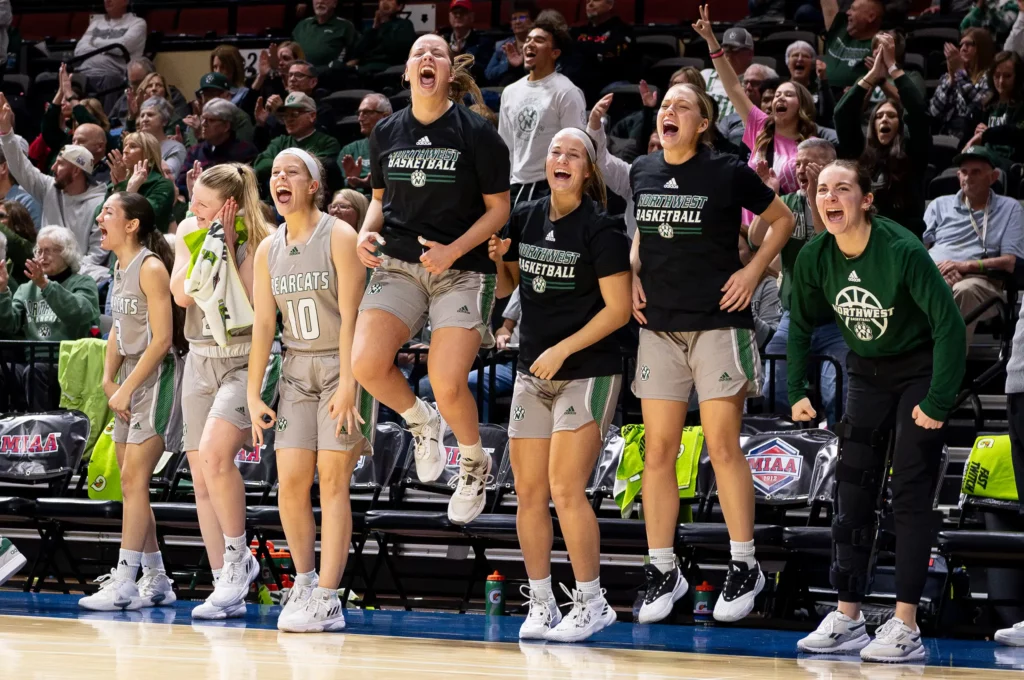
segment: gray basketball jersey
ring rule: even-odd
[[[331,256],[331,235],[335,217],[323,212],[320,219],[306,243],[287,243],[288,225],[282,225],[273,236],[268,256],[268,265],[273,295],[283,318],[282,344],[291,351],[315,353],[337,352],[341,321],[337,297],[337,276]]]
[[[215,347],[217,345],[201,308],[195,303],[186,308],[184,330],[185,338],[191,345]],[[251,327],[237,334],[228,336],[228,346],[251,342]],[[240,268],[248,253],[248,242],[237,247],[235,260],[236,266]]]
[[[116,335],[118,351],[123,356],[136,357],[141,355],[149,344],[152,338],[148,316],[148,304],[140,282],[140,273],[143,262],[150,257],[155,257],[154,253],[144,247],[125,268],[120,261],[114,271],[113,283],[112,316]]]

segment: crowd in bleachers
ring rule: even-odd
[[[452,0],[442,12],[441,34],[456,59],[468,60],[483,97],[463,103],[495,126],[509,153],[512,204],[548,195],[544,161],[554,134],[567,126],[584,130],[594,142],[613,212],[624,213],[630,236],[637,229],[630,187],[631,163],[662,148],[654,117],[667,87],[685,82],[707,92],[717,109],[710,141],[717,153],[738,155],[784,201],[796,220],[791,240],[759,282],[751,302],[758,348],[769,355],[785,355],[795,261],[802,247],[827,227],[814,199],[820,172],[837,158],[856,162],[870,177],[874,210],[922,239],[966,320],[970,348],[979,323],[995,316],[1024,248],[1024,0],[919,3],[906,0],[750,0],[747,18],[697,31],[683,11],[661,34],[627,20],[616,0],[581,0],[586,15],[573,22],[543,0],[507,1],[509,26],[490,30],[473,0]],[[322,209],[360,229],[370,204],[371,134],[378,123],[410,103],[402,69],[418,32],[402,1],[379,0],[371,19],[358,26],[344,16],[350,6],[337,0],[316,0],[300,5],[295,25],[275,28],[250,65],[229,35],[209,53],[208,71],[184,89],[159,72],[147,18],[126,0],[107,0],[76,40],[67,65],[35,56],[39,64],[10,61],[34,79],[24,88],[12,70],[0,106],[0,339],[57,342],[107,334],[113,262],[101,243],[97,217],[105,200],[116,192],[140,193],[152,206],[156,226],[172,243],[177,226],[191,213],[196,177],[215,166],[235,162],[253,166],[268,219],[279,220],[268,194],[272,163],[281,150],[297,147],[321,161],[328,187]],[[848,348],[834,321],[815,327],[810,353],[829,357],[817,381],[825,416],[834,423]],[[31,403],[7,405],[42,411],[57,406],[56,370],[18,361],[8,392],[32,393]],[[513,392],[514,366],[506,353],[470,378],[473,391],[482,390],[483,421],[501,420],[492,405]],[[431,393],[418,356],[429,349],[429,329],[395,359],[422,397]],[[745,211],[737,255],[747,263],[768,236],[769,224]],[[494,320],[500,350],[517,347],[518,297]],[[772,408],[788,416],[785,365],[774,365]],[[635,331],[616,335],[625,355],[637,352]],[[0,34],[17,19],[0,0]]]

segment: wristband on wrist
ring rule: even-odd
[[[895,63],[888,68],[888,72],[891,76],[895,71],[899,70],[899,68]]]
[[[720,49],[710,54],[709,56],[711,60],[717,59],[723,56],[724,54],[724,48],[718,48]]]
[[[978,259],[980,260],[977,260],[977,264],[979,269],[980,274],[985,272],[985,268],[983,260]]]

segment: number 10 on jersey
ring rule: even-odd
[[[291,300],[287,301],[288,322],[295,337],[308,341],[319,339],[320,332],[315,301],[311,298],[302,298],[297,301]]]

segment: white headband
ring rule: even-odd
[[[591,162],[596,162],[596,153],[593,141],[584,131],[574,127],[568,127],[562,129],[553,137],[548,149],[549,154],[554,145],[555,139],[559,135],[565,133],[570,135],[582,142],[586,149]]]
[[[277,159],[286,154],[295,156],[302,160],[308,171],[312,179],[318,183],[322,183],[322,181],[317,163],[309,153],[299,148],[291,147],[279,152]]]

